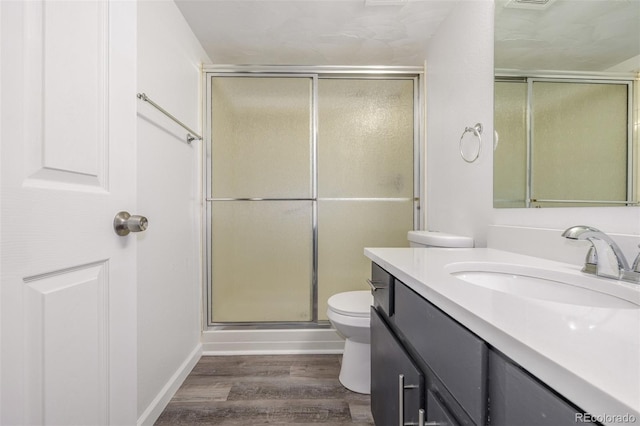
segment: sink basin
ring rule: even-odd
[[[586,276],[580,273],[567,273],[534,268],[518,265],[474,262],[448,264],[444,269],[457,278],[473,285],[520,297],[590,307],[620,309],[640,309],[640,288],[634,288],[625,283],[601,278]]]

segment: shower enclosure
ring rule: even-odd
[[[631,81],[587,78],[497,77],[495,84],[495,129],[499,134],[499,141],[494,152],[494,207],[569,207],[622,206],[635,204],[635,190],[633,132],[633,89]]]
[[[334,293],[368,288],[364,280],[369,276],[369,263],[362,253],[365,246],[406,246],[406,232],[419,225],[419,142],[420,136],[419,69],[405,69],[391,73],[346,71],[336,72],[240,72],[238,68],[206,72],[208,130],[206,165],[207,228],[208,326],[309,327],[326,325],[326,301]]]

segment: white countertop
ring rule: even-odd
[[[578,266],[493,249],[387,248],[365,248],[365,255],[412,289],[451,316],[579,407],[606,424],[640,424],[640,309],[618,309],[591,307],[520,297],[470,284],[451,275],[445,269],[446,265],[457,262],[485,262],[520,265],[571,274],[582,275]],[[640,286],[597,278],[592,279],[605,281],[602,286],[622,285],[625,291],[640,292]],[[626,416],[626,421],[616,422],[617,415]]]

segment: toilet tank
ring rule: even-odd
[[[408,238],[410,247],[431,247],[454,248],[472,248],[474,245],[473,238],[464,236],[433,231],[409,231],[407,237]]]

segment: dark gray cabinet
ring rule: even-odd
[[[371,408],[376,426],[419,425],[418,417],[424,417],[424,425],[471,426],[553,426],[576,425],[577,414],[583,412],[470,331],[374,263],[372,267],[372,276],[384,289],[374,291],[374,304],[371,315]]]
[[[420,360],[424,362],[434,374],[434,386],[442,383],[440,394],[447,392],[458,402],[474,424],[484,424],[486,415],[486,383],[487,347],[483,341],[403,284],[397,283],[395,295],[396,306],[395,321],[398,331],[415,350]]]
[[[372,262],[371,277],[371,284],[374,301],[374,307],[376,307],[381,314],[388,318],[393,315],[394,303],[394,283],[395,279],[385,270],[376,264]]]
[[[434,425],[443,426],[450,426],[458,424],[445,407],[443,402],[439,401],[433,392],[428,391],[426,401],[426,415],[425,422],[430,422]]]
[[[371,346],[372,350],[371,367],[372,372],[371,381],[371,406],[373,415],[378,425],[399,425],[400,422],[417,424],[418,414],[423,396],[424,382],[422,373],[386,324],[384,320],[373,307],[371,317]]]
[[[594,425],[594,423],[583,421],[577,416],[578,410],[520,367],[504,356],[496,351],[491,351],[489,358],[489,368],[491,372],[491,379],[488,385],[491,404],[490,409],[490,426],[543,426],[547,425],[560,426],[574,426],[578,424]]]

